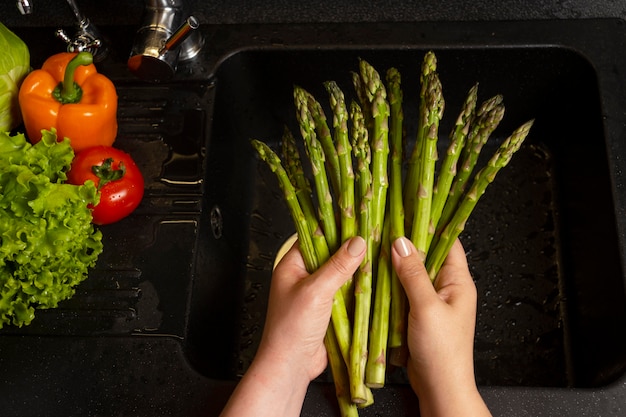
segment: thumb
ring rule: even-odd
[[[393,242],[392,247],[392,262],[399,279],[405,290],[410,304],[412,300],[421,300],[425,297],[429,297],[436,296],[436,292],[429,277],[424,264],[417,250],[411,241],[405,237],[400,237]]]
[[[351,278],[359,266],[365,254],[366,248],[366,242],[362,237],[357,236],[350,239],[343,244],[336,253],[313,274],[315,280],[321,282],[315,284],[323,291],[327,291],[333,294],[346,282]]]

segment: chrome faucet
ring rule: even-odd
[[[80,11],[74,0],[66,0],[76,17],[78,29],[73,38],[69,36],[61,29],[56,31],[57,36],[66,42],[68,52],[78,52],[87,51],[92,53],[96,62],[100,61],[106,57],[107,53],[107,48],[99,31]],[[17,0],[16,6],[22,15],[32,14],[33,10],[33,4],[31,0]]]
[[[128,68],[138,77],[145,80],[155,82],[169,80],[174,76],[178,62],[194,58],[200,51],[204,43],[201,33],[196,30],[199,26],[198,20],[192,16],[186,17],[187,11],[183,0],[145,0],[145,15],[141,26],[137,32],[128,62]]]
[[[22,15],[32,14],[32,4],[30,0],[17,0],[16,4],[18,9]]]
[[[73,38],[69,37],[62,29],[56,30],[56,36],[66,42],[68,52],[78,52],[87,51],[92,53],[95,62],[99,62],[106,57],[108,50],[102,36],[96,26],[92,24],[88,18],[82,14],[74,0],[66,0],[75,15],[77,22],[77,31]]]

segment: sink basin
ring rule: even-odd
[[[514,48],[436,48],[446,105],[441,142],[443,146],[469,87],[478,80],[481,100],[502,92],[508,111],[484,154],[491,155],[497,143],[523,122],[533,117],[537,121],[525,145],[487,191],[461,237],[479,290],[479,301],[475,356],[478,382],[483,385],[582,387],[604,386],[626,370],[626,351],[623,344],[626,319],[623,273],[620,262],[615,215],[597,79],[592,64],[573,50],[556,47],[518,47]],[[334,79],[351,95],[350,73],[356,69],[359,57],[367,60],[382,72],[392,65],[402,71],[408,138],[414,138],[419,65],[426,49],[299,48],[237,51],[219,64],[215,73],[215,95],[207,152],[203,203],[187,344],[190,359],[200,371],[214,378],[233,378],[245,371],[255,352],[262,331],[273,259],[282,243],[295,231],[273,173],[257,159],[249,142],[251,138],[261,139],[277,149],[284,124],[298,132],[292,99],[293,84],[303,86],[326,104],[323,81]]]

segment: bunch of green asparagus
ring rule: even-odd
[[[353,74],[354,99],[348,105],[343,91],[333,80],[325,83],[332,115],[332,130],[319,100],[302,88],[294,87],[296,115],[313,180],[307,177],[294,135],[286,127],[282,140],[282,158],[262,141],[252,140],[253,147],[276,175],[295,225],[301,250],[307,269],[312,272],[325,262],[343,242],[356,235],[362,236],[367,242],[366,256],[354,277],[335,294],[330,322],[325,341],[341,414],[345,417],[358,415],[358,408],[373,403],[372,389],[384,386],[388,363],[402,365],[406,359],[406,335],[407,299],[390,262],[390,243],[399,236],[409,236],[424,259],[431,280],[435,279],[453,243],[462,231],[474,207],[500,169],[507,165],[528,134],[533,121],[523,124],[504,140],[485,166],[472,177],[482,148],[503,117],[504,107],[500,94],[477,105],[478,83],[470,89],[450,135],[450,141],[443,159],[437,168],[439,127],[444,111],[444,102],[435,53],[425,53],[421,68],[418,131],[412,150],[404,156],[403,151],[406,147],[401,76],[397,69],[389,68],[384,81],[374,67],[364,60],[359,60],[359,70]]]

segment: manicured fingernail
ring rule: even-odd
[[[399,238],[395,240],[393,244],[395,249],[401,257],[405,257],[409,256],[411,252],[409,240],[405,237],[399,237]]]
[[[351,239],[348,245],[347,250],[349,254],[353,257],[357,257],[357,256],[361,255],[366,248],[366,243],[365,241],[362,237],[358,236],[352,239]]]

